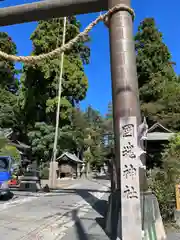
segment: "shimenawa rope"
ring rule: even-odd
[[[66,44],[48,53],[41,54],[37,56],[17,56],[8,54],[2,51],[0,51],[0,59],[3,59],[11,61],[20,62],[31,64],[34,64],[38,62],[39,61],[47,59],[51,59],[63,52],[70,49],[72,46],[82,38],[83,39],[91,30],[94,26],[95,26],[101,21],[107,22],[108,18],[110,18],[112,14],[118,11],[128,11],[132,16],[134,20],[135,15],[134,10],[128,6],[124,4],[119,4],[113,7],[104,14],[98,17],[86,27],[84,31],[80,33]]]

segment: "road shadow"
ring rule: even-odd
[[[100,199],[93,195],[92,193],[102,193],[106,194],[110,193],[110,191],[106,191],[91,189],[63,189],[57,192],[60,193],[60,192],[64,194],[71,193],[75,194],[74,193],[78,195],[83,199],[100,215],[102,216],[100,217],[95,218],[95,223],[99,225],[102,229],[108,238],[111,239],[109,235],[106,233],[105,229],[105,225],[106,215],[108,208],[108,201],[104,200],[105,199]],[[91,238],[86,233],[86,236],[81,223],[79,218],[78,220],[77,211],[77,209],[73,209],[75,210],[72,210],[72,216],[75,223],[76,229],[80,240],[88,240],[93,238]]]
[[[101,215],[101,217],[96,217],[95,220],[96,222],[101,228],[109,239],[114,240],[116,240],[118,235],[120,234],[121,236],[121,233],[118,233],[119,210],[120,208],[120,200],[119,198],[120,194],[119,192],[115,192],[115,193],[111,195],[111,204],[110,202],[103,199],[100,199],[94,196],[94,195],[87,191],[82,191],[79,189],[76,190],[76,191],[78,195],[80,195],[95,211]],[[107,223],[111,230],[111,234],[106,231]],[[110,209],[112,213],[109,215],[108,213]]]
[[[76,192],[79,195],[92,207],[95,211],[101,215],[101,217],[96,217],[95,220],[96,222],[101,228],[109,239],[113,240],[117,239],[114,237],[117,236],[117,233],[115,233],[112,235],[108,234],[106,231],[106,220],[108,209],[108,201],[103,199],[100,199],[94,196],[94,195],[87,191],[82,191],[79,189],[77,189]],[[114,226],[114,228],[115,230],[117,226]],[[116,217],[115,215],[114,217]]]
[[[110,224],[109,222],[110,226],[112,232],[110,233],[106,231],[107,223],[107,215],[108,207],[107,207],[105,216],[103,217],[99,217],[95,218],[96,223],[99,225],[104,232],[109,238],[111,240],[117,240],[118,232],[118,212],[115,212],[115,213],[111,215]]]
[[[78,239],[79,240],[90,240],[86,232],[85,231],[85,230],[82,223],[81,222],[80,217],[79,219],[77,212],[78,214],[78,210],[76,209],[75,208],[72,212],[72,219],[74,222],[74,224],[76,232]]]
[[[102,216],[104,217],[105,215],[105,211],[107,207],[107,202],[106,200],[102,200],[96,197],[87,190],[76,189],[76,193],[80,196],[98,213]],[[98,192],[101,192],[97,190],[95,190]]]
[[[103,216],[104,218],[107,207],[107,201],[105,200],[100,199],[96,197],[92,194],[90,193],[93,192],[98,193],[102,193],[107,194],[105,193],[110,193],[110,191],[97,190],[93,189],[61,189],[63,190],[56,191],[56,193],[68,194],[76,194],[80,196],[83,199],[97,212],[102,216]],[[52,195],[55,195],[55,191],[54,194]]]
[[[76,209],[72,211],[72,220],[73,220],[76,233],[77,237],[78,240],[96,240],[107,239],[111,239],[105,232],[105,231],[103,232],[107,235],[105,236],[101,234],[103,233],[99,232],[87,233],[84,227],[82,222],[86,219],[87,220],[93,221],[92,220],[94,219],[90,218],[84,218],[81,220],[78,216],[78,210]],[[98,224],[97,220],[95,224],[95,225]],[[101,225],[100,226],[101,228]]]

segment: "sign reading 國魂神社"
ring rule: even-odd
[[[128,240],[133,240],[129,238],[129,231],[131,231],[135,239],[141,239],[141,219],[140,196],[139,172],[139,165],[138,146],[137,141],[138,143],[137,134],[137,121],[136,117],[130,117],[126,118],[120,118],[120,146],[121,160],[120,164],[121,176],[121,211],[122,229],[122,233],[123,239]]]

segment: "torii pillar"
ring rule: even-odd
[[[139,170],[140,160],[137,152],[138,146],[138,142],[137,129],[140,122],[140,110],[136,64],[135,49],[134,45],[132,13],[130,7],[130,0],[108,0],[109,9],[119,4],[124,4],[124,8],[112,14],[109,20],[110,51],[111,63],[112,90],[113,106],[114,133],[115,137],[115,161],[117,172],[117,184],[115,192],[109,197],[109,214],[106,225],[106,230],[113,234],[113,239],[126,240],[142,240],[142,234],[141,212],[140,197],[140,189]]]

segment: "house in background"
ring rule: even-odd
[[[5,137],[6,138],[9,140],[9,145],[16,147],[16,148],[18,151],[20,155],[21,159],[20,158],[21,162],[21,165],[25,167],[31,163],[31,147],[17,140],[17,137],[11,128],[6,128],[8,129],[0,129],[0,131]]]
[[[71,154],[71,153],[66,152],[56,159],[56,160],[58,163],[57,178],[71,178],[75,177],[76,179],[80,173],[80,169],[83,163],[83,161],[78,158],[75,154]]]
[[[168,129],[164,127],[164,126],[157,122],[158,123],[156,123],[148,129],[147,136],[146,146],[145,147],[147,152],[146,161],[148,168],[159,167],[161,166],[161,161],[159,160],[163,151],[165,146],[169,143],[169,141],[175,134],[175,133]]]

